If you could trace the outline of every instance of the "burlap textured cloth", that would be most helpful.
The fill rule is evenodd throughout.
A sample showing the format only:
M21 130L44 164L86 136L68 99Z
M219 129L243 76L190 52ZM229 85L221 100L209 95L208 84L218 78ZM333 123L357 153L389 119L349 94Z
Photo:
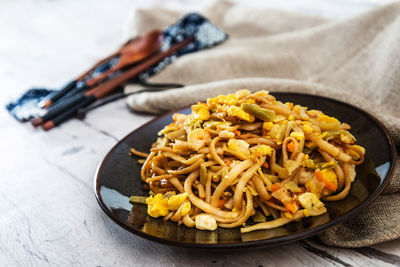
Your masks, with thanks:
M188 85L183 88L153 93L145 93L128 97L128 104L132 110L153 113L160 113L188 105L215 95L229 93L244 87L254 91L265 89L271 92L286 91L302 92L330 97L358 106L374 115L384 123L393 136L398 147L400 143L400 3L391 4L349 19L338 21L327 21L323 19L260 8L252 8L220 0L202 12L210 21L224 30L231 37L225 43L214 48L180 57L160 73L150 79L151 82L162 82L181 83ZM347 247L360 247L400 238L400 168L398 160L392 181L381 196L357 216L338 226L331 228L319 236L325 244ZM131 18L128 29L128 35L132 36L156 28L163 28L175 22L182 14L174 11L155 8L147 10L137 10ZM125 90L133 90L135 86L130 84Z

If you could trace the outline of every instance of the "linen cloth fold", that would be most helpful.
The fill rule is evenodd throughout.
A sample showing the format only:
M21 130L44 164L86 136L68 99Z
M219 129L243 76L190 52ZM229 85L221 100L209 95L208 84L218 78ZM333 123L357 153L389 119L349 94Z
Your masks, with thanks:
M231 93L239 89L247 88L253 91L266 90L272 92L301 92L325 96L343 101L362 108L377 117L389 130L399 148L400 139L400 3L393 3L345 20L337 21L328 21L324 19L262 8L252 8L226 1L218 1L201 13L230 36L225 43L214 48L191 54L178 58L163 71L150 78L148 82L183 83L186 87L159 92L144 93L128 97L127 101L131 110L156 114L175 109L221 94ZM346 247L360 247L400 238L400 168L398 159L391 183L381 196L357 216L340 225L331 228L318 236L325 244ZM164 28L174 22L183 14L172 10L155 8L136 10L129 22L127 34L132 36L157 28ZM127 85L125 91L135 90L135 85Z

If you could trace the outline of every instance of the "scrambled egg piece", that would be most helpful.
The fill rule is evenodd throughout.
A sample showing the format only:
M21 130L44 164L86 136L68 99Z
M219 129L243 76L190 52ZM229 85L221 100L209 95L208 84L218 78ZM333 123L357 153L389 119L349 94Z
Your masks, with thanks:
M263 96L264 96L264 97L269 95L269 91L263 90L259 91L258 91L254 93L254 95Z
M154 196L155 197L151 196L146 199L146 203L148 207L147 213L151 216L155 218L162 216L166 216L169 211L174 211L178 210L181 205L187 200L187 193L184 193L176 195L174 191L169 191L164 196L160 193ZM188 200L183 206L181 210L181 213L183 217L191 211L191 204Z
M183 206L181 211L181 215L184 216L188 214L191 210L191 204L190 202L186 202Z
M252 122L255 120L255 117L252 115L244 111L239 107L235 106L230 106L228 110L228 114L229 116L233 116L245 121Z
M304 133L305 131L307 134L311 134L313 132L313 128L310 126L306 124L303 126Z
M249 144L243 140L235 139L229 139L228 144L228 148L237 153L239 153L245 157L249 157L250 155Z
M194 117L194 119L196 119L200 121L208 120L210 117L210 113L207 105L203 103L199 103L196 105L192 105L192 109Z
M214 217L210 215L206 214L200 214L195 217L195 224L197 229L204 230L210 230L212 231L217 229L217 223Z
M270 129L274 126L273 122L264 122L263 125L263 129L268 130L266 131L272 130Z
M304 140L305 139L304 134L305 133L299 132L294 132L290 133L290 136L300 141L300 140Z
M255 156L271 156L272 152L273 149L270 146L266 145L262 145L258 146L255 150L254 148L253 153Z
M151 196L146 199L146 202L148 206L148 210L147 211L149 215L155 218L162 216L166 216L169 212L168 207L168 199L165 199L162 194L158 193L155 197Z
M236 96L234 94L231 94L227 95L219 95L216 97L212 98L208 98L207 101L208 106L212 107L216 107L219 104L236 105L238 100Z
M276 123L282 121L284 121L286 118L282 115L277 115L271 120Z
M171 196L168 200L168 209L171 210L178 210L178 209L181 205L187 198L188 194L187 193L184 193L180 194Z
M298 199L303 208L304 208L308 210L317 210L323 207L324 207L324 205L318 198L315 194L308 192L305 193L298 196Z
M337 177L335 173L332 169L327 169L329 168L325 169L324 169L320 171L323 175L323 179L326 181L333 183L336 185L337 185ZM330 161L328 164L331 163ZM333 164L335 163L333 162L332 162Z
M340 123L336 118L328 116L324 114L325 115L321 115L318 119L318 121L322 122L333 123Z
M316 120L319 121L319 126L321 130L330 130L339 129L340 127L340 122L336 118L328 116L323 114Z
M243 90L239 90L235 92L235 96L239 99L247 96L251 94L251 91L247 89L241 89Z

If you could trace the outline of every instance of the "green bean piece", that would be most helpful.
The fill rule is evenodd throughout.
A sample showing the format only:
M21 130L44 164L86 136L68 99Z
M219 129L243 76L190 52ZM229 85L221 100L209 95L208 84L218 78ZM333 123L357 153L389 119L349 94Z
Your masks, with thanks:
M257 118L264 121L270 121L274 119L275 117L275 112L272 110L261 108L259 105L255 104L242 103L241 105L241 109L248 113L252 114L253 115Z
M255 223L257 223L266 222L266 218L260 211L256 210L255 216L254 214L252 217Z
M200 183L205 186L206 186L207 180L207 169L204 163L201 163L200 166Z
M148 197L144 196L132 196L129 198L129 202L132 203L137 203L146 204L146 198Z

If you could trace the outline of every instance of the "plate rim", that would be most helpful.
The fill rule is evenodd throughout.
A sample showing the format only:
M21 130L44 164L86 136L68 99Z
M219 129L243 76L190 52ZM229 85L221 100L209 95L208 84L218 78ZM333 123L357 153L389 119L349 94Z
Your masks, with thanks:
M297 92L270 92L271 95L278 94L284 94L297 95L322 99L339 103L350 107L365 115L373 121L384 133L389 144L391 157L390 168L383 182L379 185L375 191L371 194L357 206L343 215L327 223L305 231L273 238L239 243L210 244L206 243L194 243L175 241L151 235L133 228L121 220L113 213L110 210L104 202L101 195L99 180L101 172L105 163L113 151L130 136L153 122L166 117L190 107L190 105L185 107L169 111L154 118L130 132L116 143L106 154L97 167L94 177L94 193L97 201L104 213L114 222L124 229L142 238L166 245L171 245L176 247L225 250L230 249L260 248L277 245L281 245L293 242L316 235L335 225L341 224L357 214L373 202L382 192L387 186L391 180L394 174L394 169L397 157L395 141L393 137L388 130L385 125L374 116L368 112L360 108L353 105L336 99L323 96Z

